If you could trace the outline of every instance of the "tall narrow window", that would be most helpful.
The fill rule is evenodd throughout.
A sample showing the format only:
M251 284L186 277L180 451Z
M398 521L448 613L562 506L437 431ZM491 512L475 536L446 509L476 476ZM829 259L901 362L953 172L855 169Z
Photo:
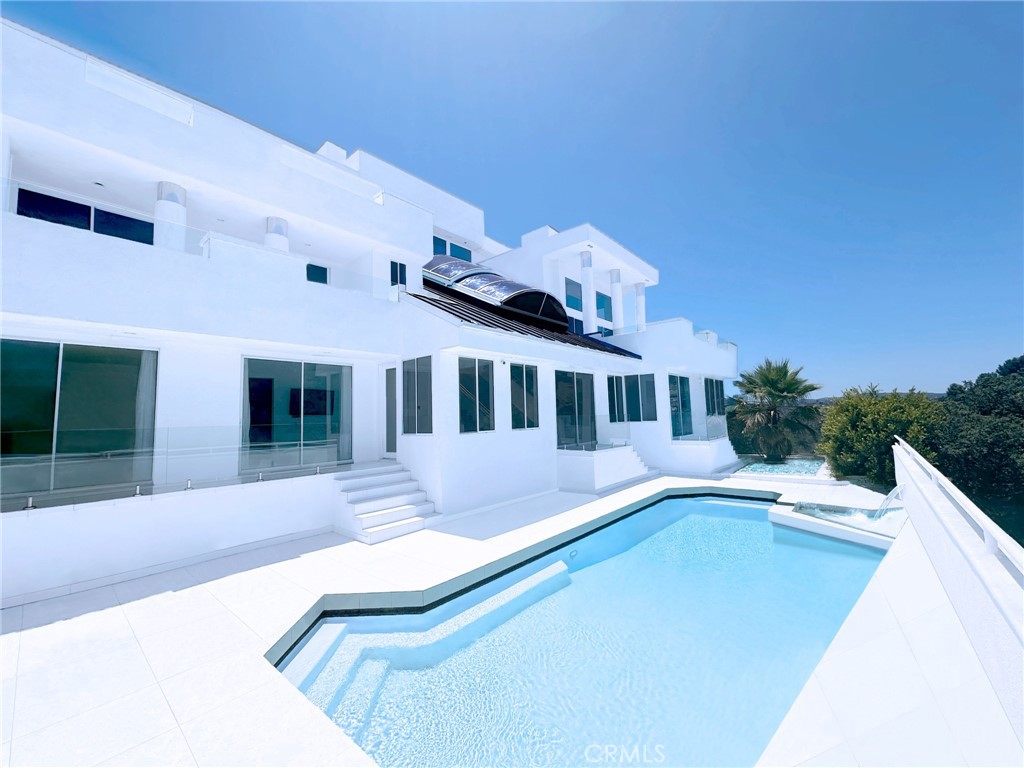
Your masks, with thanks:
M725 416L725 408L724 382L721 380L706 378L705 383L706 415L711 416Z
M594 450L596 446L596 422L593 378L593 374L555 371L556 401L557 439L559 447L580 450Z
M447 255L447 241L439 237L435 236L433 238L433 255Z
M612 301L610 296L599 292L596 295L596 310L597 318L605 321L612 322L613 320Z
M391 286L407 286L407 278L406 265L403 263L392 261L390 264L390 274Z
M432 401L431 356L403 361L403 434L428 434L432 432Z
M566 297L565 308L582 311L582 284L567 277L565 280L565 287Z
M626 414L627 420L631 422L650 421L657 421L654 375L651 374L625 376Z
M693 433L689 386L689 378L669 374L669 393L673 438L680 438Z
M490 431L494 429L493 408L493 361L459 357L459 398L460 432Z
M609 406L609 419L611 423L625 422L626 418L624 388L623 376L608 376L607 379Z
M511 401L512 429L536 428L539 424L537 386L537 368L533 366L513 363L510 367L511 385Z

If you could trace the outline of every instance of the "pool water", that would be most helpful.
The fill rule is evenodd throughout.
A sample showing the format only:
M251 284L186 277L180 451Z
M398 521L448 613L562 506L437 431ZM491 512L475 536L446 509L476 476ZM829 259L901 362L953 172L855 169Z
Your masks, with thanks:
M771 464L761 461L751 463L741 468L738 472L758 474L791 475L817 475L825 464L823 459L810 459L788 458L781 464Z
M324 656L294 682L382 766L571 766L591 764L754 765L879 563L883 552L770 524L765 503L688 498L667 499L422 615L324 619L282 666L283 673L306 652Z

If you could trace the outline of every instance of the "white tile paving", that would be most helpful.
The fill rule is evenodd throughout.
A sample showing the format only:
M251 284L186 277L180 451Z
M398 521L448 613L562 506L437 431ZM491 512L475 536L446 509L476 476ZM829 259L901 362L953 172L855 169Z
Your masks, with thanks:
M1024 765L1024 752L912 525L907 523L759 760L759 765L843 764L866 766ZM813 740L823 703L831 707L842 734L842 743L808 761L805 745Z
M331 533L279 544L0 612L3 765L280 765L371 765L368 758L264 659L271 645L282 652L301 630L295 623L324 609L428 604L566 539L600 523L617 510L671 488L739 488L782 492L782 499L874 507L881 497L862 488L748 480L713 481L659 478L602 498L558 492L452 521L371 547ZM971 651L948 604L919 544L902 535L765 753L771 763L821 765L894 762L907 754L935 758L938 747L970 765L1020 764L1019 745ZM914 752L916 741L898 739L904 730L920 740L938 723L958 718L957 725Z

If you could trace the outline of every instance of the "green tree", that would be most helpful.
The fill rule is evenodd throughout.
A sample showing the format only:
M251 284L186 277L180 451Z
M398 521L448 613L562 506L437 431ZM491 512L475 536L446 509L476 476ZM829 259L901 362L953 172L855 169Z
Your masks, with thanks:
M793 451L793 437L800 432L814 434L814 424L817 418L817 407L804 401L805 396L821 388L800 376L803 367L791 369L789 360L773 361L767 358L751 371L743 372L735 383L741 394L737 398L729 413L743 426L742 433L749 438L767 462L780 463Z
M974 382L950 385L944 401L947 418L941 437L937 467L968 495L991 499L1010 499L1024 495L1024 356L1005 361L994 373L981 374Z
M834 474L838 476L864 476L878 484L895 485L895 471L892 449L895 434L901 436L929 461L935 460L938 435L945 425L946 416L942 404L913 389L906 393L893 392L883 395L876 386L849 389L826 410L822 423L819 450L827 459Z

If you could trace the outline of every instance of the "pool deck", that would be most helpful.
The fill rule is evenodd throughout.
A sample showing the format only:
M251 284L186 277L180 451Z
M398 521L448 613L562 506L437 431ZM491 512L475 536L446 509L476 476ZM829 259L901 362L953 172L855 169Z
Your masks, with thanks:
M218 558L137 579L1 611L0 659L2 666L2 765L373 765L371 759L271 666L323 609L412 607L426 605L617 517L619 510L674 491L775 492L783 504L801 501L874 508L883 497L860 487L734 477L719 481L662 476L602 497L557 492L456 519L373 547L329 533ZM909 523L893 546L762 757L761 764L930 765L1022 765L1022 750Z

